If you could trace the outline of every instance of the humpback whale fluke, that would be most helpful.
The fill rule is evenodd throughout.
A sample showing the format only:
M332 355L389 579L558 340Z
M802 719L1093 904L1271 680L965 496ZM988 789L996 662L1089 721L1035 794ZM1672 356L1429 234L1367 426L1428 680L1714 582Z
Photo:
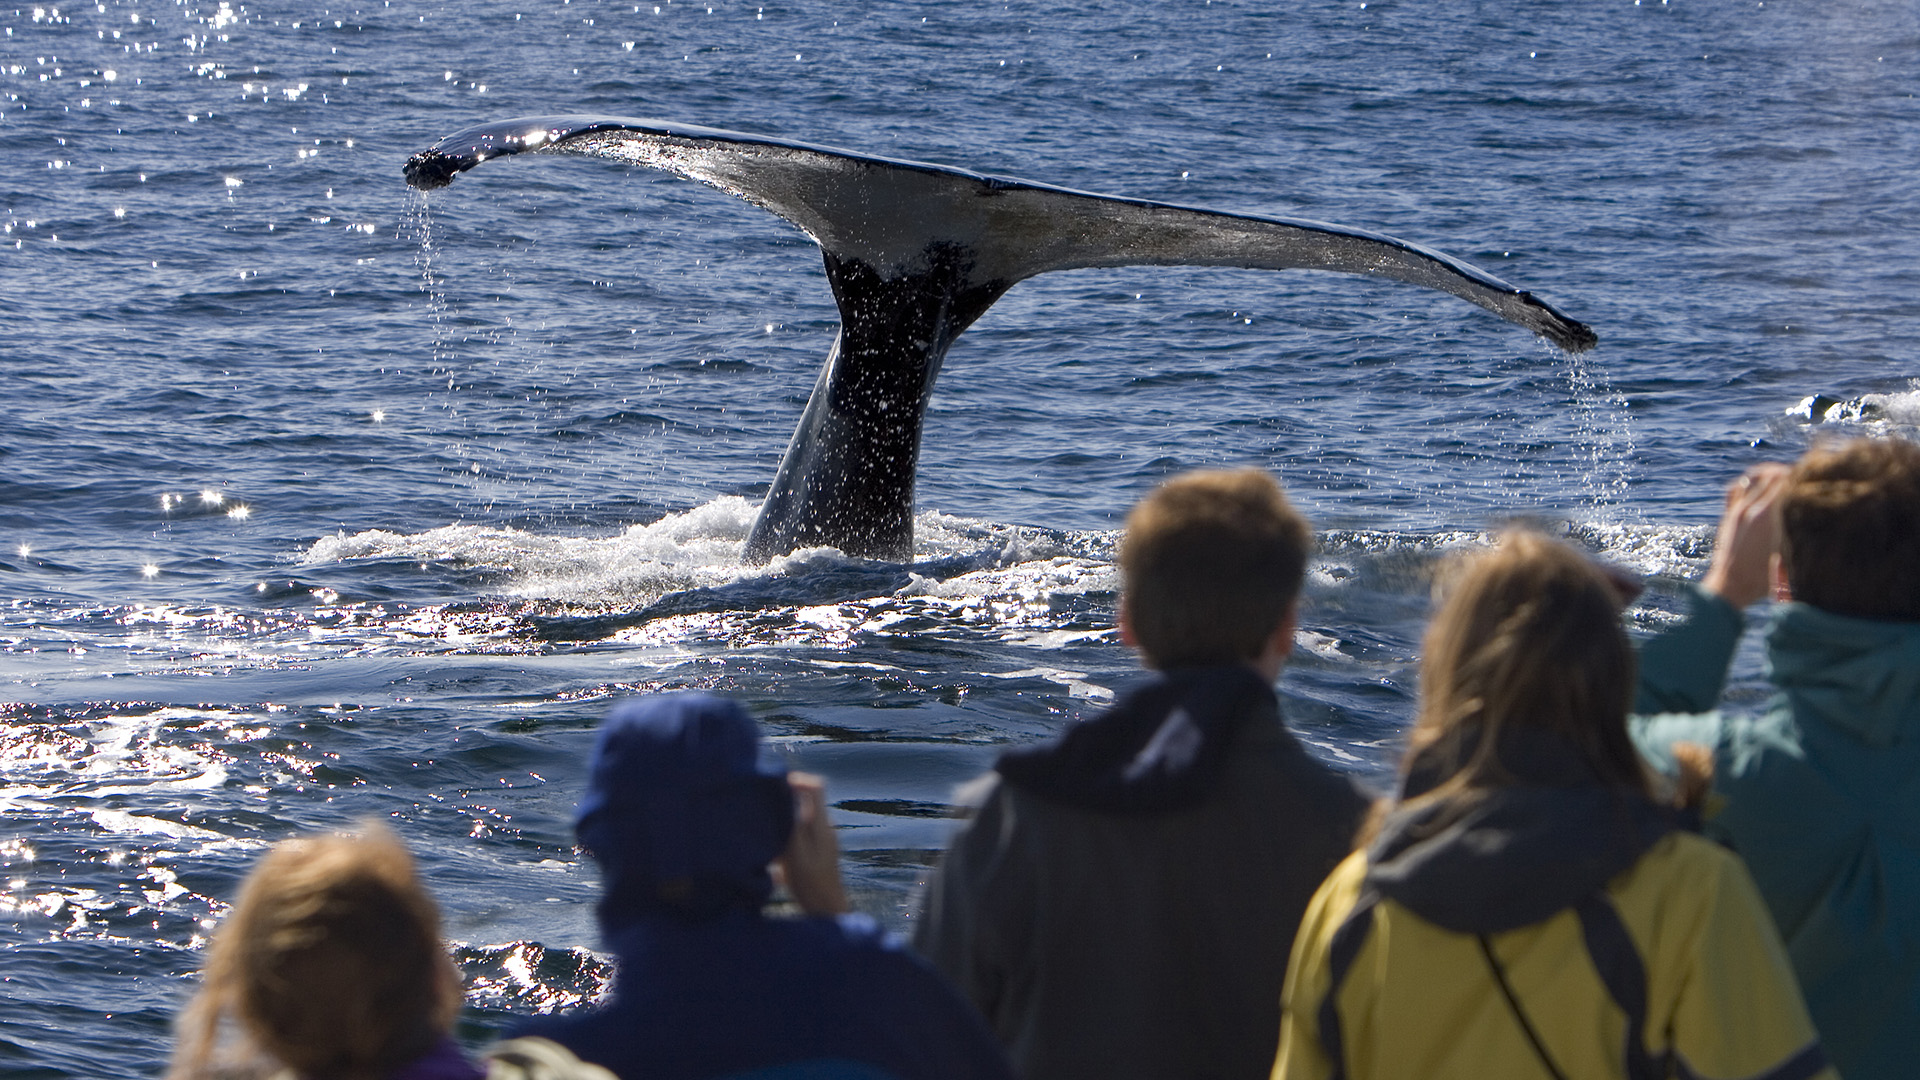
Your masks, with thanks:
M756 562L806 546L831 545L855 556L904 559L912 549L912 492L923 414L944 357L953 340L1017 282L1050 270L1145 265L1201 265L1267 269L1311 269L1376 276L1448 292L1525 327L1568 352L1584 351L1598 342L1592 330L1531 295L1449 255L1384 235L1311 221L1234 214L1096 194L735 132L651 120L564 116L515 119L458 132L406 161L406 181L423 190L447 186L457 174L492 158L527 152L574 153L656 168L700 181L768 210L797 226L819 245L843 324L745 547Z

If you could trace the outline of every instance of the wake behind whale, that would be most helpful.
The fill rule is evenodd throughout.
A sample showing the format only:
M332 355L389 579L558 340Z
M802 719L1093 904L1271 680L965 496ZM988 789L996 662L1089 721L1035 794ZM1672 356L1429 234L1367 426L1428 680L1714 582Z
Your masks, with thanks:
M831 546L858 557L903 560L913 552L913 484L924 414L944 358L953 341L1016 283L1051 270L1148 265L1180 265L1319 270L1380 277L1450 293L1531 330L1566 351L1582 352L1598 342L1592 329L1464 261L1390 236L1311 221L1235 214L1104 195L741 133L651 120L563 116L515 119L462 131L411 157L403 169L409 183L423 190L446 186L456 174L496 157L529 152L584 154L674 172L755 204L796 225L820 246L842 325L745 546L745 557L757 563L801 547Z

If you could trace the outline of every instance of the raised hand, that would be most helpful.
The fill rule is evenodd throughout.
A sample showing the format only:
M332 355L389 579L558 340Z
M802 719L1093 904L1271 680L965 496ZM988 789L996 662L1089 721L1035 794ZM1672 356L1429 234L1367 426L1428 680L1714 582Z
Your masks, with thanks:
M1726 505L1718 530L1711 565L1700 586L1738 608L1745 608L1766 596L1771 588L1774 560L1781 536L1779 504L1791 468L1784 464L1768 463L1751 467L1727 490Z
M827 811L823 778L813 774L789 772L788 781L795 800L795 825L787 846L773 864L794 902L807 914L817 916L840 915L850 910L840 872L837 839Z

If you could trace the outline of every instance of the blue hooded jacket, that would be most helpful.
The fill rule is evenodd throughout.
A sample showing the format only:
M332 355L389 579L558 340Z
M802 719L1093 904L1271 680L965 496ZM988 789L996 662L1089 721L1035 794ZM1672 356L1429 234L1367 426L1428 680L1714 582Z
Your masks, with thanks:
M689 692L640 698L616 706L601 731L576 823L577 836L605 874L600 924L619 966L610 1000L596 1008L529 1022L517 1034L544 1036L629 1080L762 1076L873 1078L908 1080L1012 1079L1005 1057L976 1013L940 977L865 916L770 918L760 912L772 889L766 866L784 847L793 826L793 801L783 770L760 763L757 728L738 703Z

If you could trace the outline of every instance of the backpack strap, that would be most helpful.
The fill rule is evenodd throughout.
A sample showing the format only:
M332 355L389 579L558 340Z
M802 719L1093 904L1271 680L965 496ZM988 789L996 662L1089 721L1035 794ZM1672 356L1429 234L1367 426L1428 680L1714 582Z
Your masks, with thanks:
M1553 1080L1567 1080L1566 1076L1553 1060L1519 1002L1496 955L1486 934L1475 935L1484 957L1513 1016L1522 1030L1535 1053Z
M1362 890L1354 906L1331 937L1329 948L1329 986L1318 1011L1318 1037L1331 1065L1328 1080L1346 1080L1346 1066L1337 1001L1339 991L1370 932L1379 895L1370 887Z
M1608 992L1627 1019L1624 1053L1625 1074L1628 1080L1658 1080L1665 1075L1665 1070L1646 1049L1647 977L1643 961L1614 905L1604 892L1596 891L1575 904L1575 911L1581 924L1585 945L1595 969Z

